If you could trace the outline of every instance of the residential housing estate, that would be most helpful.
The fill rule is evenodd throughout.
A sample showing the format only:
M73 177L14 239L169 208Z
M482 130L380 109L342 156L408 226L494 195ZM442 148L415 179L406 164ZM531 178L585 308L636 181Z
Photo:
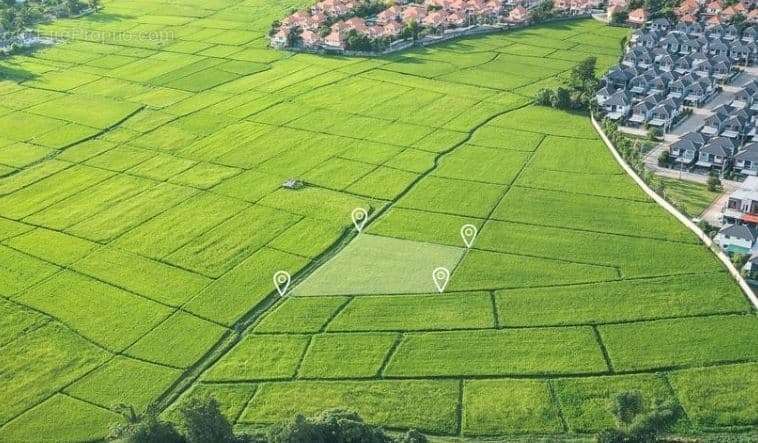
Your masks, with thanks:
M722 172L729 170L747 176L754 176L758 174L758 139L756 131L756 121L758 117L758 81L754 80L738 90L731 103L719 106L712 110L712 114L705 119L702 126L696 131L686 133L669 145L669 151L672 162L682 167L695 167Z
M721 85L728 82L742 67L752 65L758 56L757 33L755 27L750 26L741 31L734 25L721 25L707 26L698 22L673 25L665 18L653 20L646 28L636 31L620 64L609 71L603 79L603 88L596 93L597 102L608 118L633 127L657 127L665 132L671 129L683 115L686 107L701 107L718 93Z
M298 11L285 18L273 28L270 40L272 46L279 49L288 48L335 50L340 51L349 49L348 37L352 31L373 41L398 42L409 38L407 28L414 22L417 31L438 35L446 32L483 25L494 26L506 26L526 24L529 19L529 10L536 6L540 0L424 0L418 3L402 0L394 2L378 12L366 13L367 7L375 5L365 0L322 0L310 8ZM554 6L557 13L568 15L585 15L600 4L600 0L556 0Z

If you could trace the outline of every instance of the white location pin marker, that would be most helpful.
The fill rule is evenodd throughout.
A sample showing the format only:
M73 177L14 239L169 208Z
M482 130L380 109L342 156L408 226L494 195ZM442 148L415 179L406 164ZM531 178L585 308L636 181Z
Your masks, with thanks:
M352 220L355 226L359 233L361 232L366 223L368 219L368 212L363 208L358 207L353 210L351 214Z
M476 226L472 224L466 224L461 227L460 234L467 248L471 248L477 235L478 231Z
M444 290L448 283L450 275L449 269L443 267L439 267L434 270L432 275L434 283L440 293L444 292Z
M274 284L279 294L283 297L286 293L291 281L291 277L289 273L285 271L279 271L274 274L273 278Z

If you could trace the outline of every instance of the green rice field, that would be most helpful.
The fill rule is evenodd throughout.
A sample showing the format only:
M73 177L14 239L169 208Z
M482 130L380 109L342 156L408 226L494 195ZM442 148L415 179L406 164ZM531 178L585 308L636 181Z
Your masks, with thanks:
M471 438L494 436L587 436L614 423L610 408L615 393L639 389L649 402L671 400L684 407L683 435L758 429L758 321L755 310L712 252L693 234L645 195L614 161L586 116L535 106L531 98L541 88L560 85L577 62L596 55L599 74L615 63L625 28L609 28L592 19L563 21L510 32L472 37L373 59L283 52L269 49L266 34L273 21L310 2L303 0L105 0L101 12L40 26L40 32L60 38L59 44L0 60L0 441L86 441L102 439L119 419L115 405L126 402L141 410L153 403L170 419L188 398L211 393L238 429L262 428L300 412L312 414L334 406L356 410L369 422L395 430L415 428L432 435ZM452 274L442 295L433 286L431 270L444 264ZM294 278L284 298L276 292L271 276L283 269ZM353 226L350 213L359 206L372 214L360 234ZM463 224L473 224L480 232L469 249L458 235ZM297 191L280 186L291 177L307 184Z

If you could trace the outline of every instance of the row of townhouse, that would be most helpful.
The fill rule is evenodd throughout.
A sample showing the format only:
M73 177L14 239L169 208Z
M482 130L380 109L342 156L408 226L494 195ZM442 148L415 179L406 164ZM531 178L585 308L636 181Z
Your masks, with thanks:
M610 75L605 88L598 93L598 102L602 104L604 94L619 90L627 92L635 103L652 94L658 94L679 100L686 106L698 107L711 99L718 90L716 73L723 72L727 77L731 70L730 64L725 62L719 62L716 68L710 71L711 75L700 75L704 70L697 70L686 73L681 73L677 70L671 71L660 70L656 68L650 68L643 72L633 69L625 70L620 73L614 73Z
M649 126L657 127L666 132L673 126L684 110L682 100L665 95L663 91L652 90L648 95L639 99L634 98L628 91L622 89L613 91L612 86L606 86L597 93L596 98L599 104L609 119L621 122L634 127Z
M630 41L634 44L643 39L644 46L653 47L658 46L658 42L670 32L677 31L692 39L703 37L710 39L722 39L730 41L742 39L745 43L756 42L756 30L752 25L742 28L732 24L725 24L710 25L706 23L696 22L689 23L680 21L673 25L666 18L659 18L650 22L647 28L638 30L633 33Z
M752 26L745 28L741 33L737 27L723 27L723 32L696 34L677 29L663 34L653 30L636 34L628 51L624 54L623 65L640 67L644 68L655 64L666 70L676 69L685 70L704 61L711 61L711 57L724 57L733 63L745 65L753 63L758 53L758 46L755 41L758 36L758 30Z
M748 23L754 23L758 22L758 11L756 11L757 2L754 0L741 0L738 2L728 2L728 4L719 0L710 0L706 1L698 0L684 0L674 9L674 13L680 23L692 23L701 19L706 23L712 25L731 22L737 15L743 15Z
M604 0L554 0L553 7L555 12L565 15L585 15L590 14L593 9L599 8L602 4Z
M739 143L733 139L722 136L710 137L700 132L693 131L685 134L669 146L669 152L674 163L682 168L696 166L704 169L722 171L729 165L735 165L735 171L748 175L754 175L758 168L758 164L751 160L757 153L756 149L758 145L751 143L738 150ZM736 157L741 159L739 169L735 163Z
M419 3L402 1L395 2L372 17L347 17L353 15L358 7L365 4L365 0L323 0L308 10L299 11L283 19L271 38L271 46L279 48L291 46L293 28L298 33L301 46L308 48L346 49L347 37L351 31L376 39L398 40L406 26L414 22L422 27L437 31L468 26L481 23L496 23L501 22L518 24L528 22L528 10L538 4L540 0L425 0ZM585 3L593 0L571 0L571 2Z

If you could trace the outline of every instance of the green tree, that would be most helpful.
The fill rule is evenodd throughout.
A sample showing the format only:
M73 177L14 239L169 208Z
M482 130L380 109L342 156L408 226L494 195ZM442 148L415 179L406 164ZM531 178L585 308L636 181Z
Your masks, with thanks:
M644 399L639 391L626 391L615 395L612 411L617 419L617 426L602 431L596 437L597 443L651 443L656 441L659 435L665 432L676 423L682 414L681 407L671 402L656 404L649 412L645 413Z
M179 408L179 412L182 417L185 431L186 439L188 443L233 443L241 441L233 433L232 426L220 410L218 401L211 397L196 397L189 400Z
M611 18L610 23L616 25L623 25L627 21L628 17L628 11L624 10L620 10L622 11L617 11L612 14ZM625 48L626 37L624 37L622 44L622 49L626 49ZM622 53L623 55L623 50Z
M658 160L658 166L664 167L668 166L671 160L671 157L669 151L664 149L659 155Z
M700 220L702 221L698 222L698 226L704 233L710 237L714 237L713 236L718 230L718 228L714 226L709 224L706 220Z
M643 412L644 408L644 404L642 394L638 391L627 391L619 394L614 398L613 411L614 415L624 424L630 424L636 416Z
M418 41L420 28L416 20L411 20L404 29L403 34L404 38L412 38L412 40L415 44Z
M736 14L733 19L732 22L740 31L741 32L745 26L745 24L747 17L743 14Z
M306 417L301 414L296 415L293 419L275 426L270 429L267 435L267 441L271 443L304 443L308 442L321 443L333 442L338 443L362 442L369 443L392 443L394 440L384 432L381 428L367 424L357 413L338 409L324 411L314 417ZM416 433L407 433L408 443L423 443L425 438L421 439Z
M722 183L718 175L715 171L711 171L707 180L707 189L712 192L718 192L721 188Z
M411 429L398 439L398 443L427 443L428 440L426 436L420 432L414 429Z
M555 92L551 98L551 105L556 108L565 110L571 108L571 95L569 90L562 87L557 87Z
M538 6L531 10L529 16L529 20L534 23L537 23L548 19L552 17L553 13L554 5L553 0L543 0Z
M742 254L736 253L731 256L731 260L732 262L738 270L741 270L744 265L746 264L750 257L748 254Z
M298 26L294 26L289 29L287 36L287 46L294 46L298 45L302 43L302 29Z
M538 91L535 97L535 104L542 106L551 106L553 93L550 89L543 88Z
M111 429L110 438L127 443L152 443L156 442L167 443L184 443L185 439L175 428L173 424L160 420L155 413L150 410L144 414L137 414L132 406L124 404L119 404L115 408L124 418L124 423L116 425Z
M592 56L586 58L572 68L570 75L569 84L572 87L576 89L585 88L588 83L593 83L597 81L595 73L596 68L597 58Z

